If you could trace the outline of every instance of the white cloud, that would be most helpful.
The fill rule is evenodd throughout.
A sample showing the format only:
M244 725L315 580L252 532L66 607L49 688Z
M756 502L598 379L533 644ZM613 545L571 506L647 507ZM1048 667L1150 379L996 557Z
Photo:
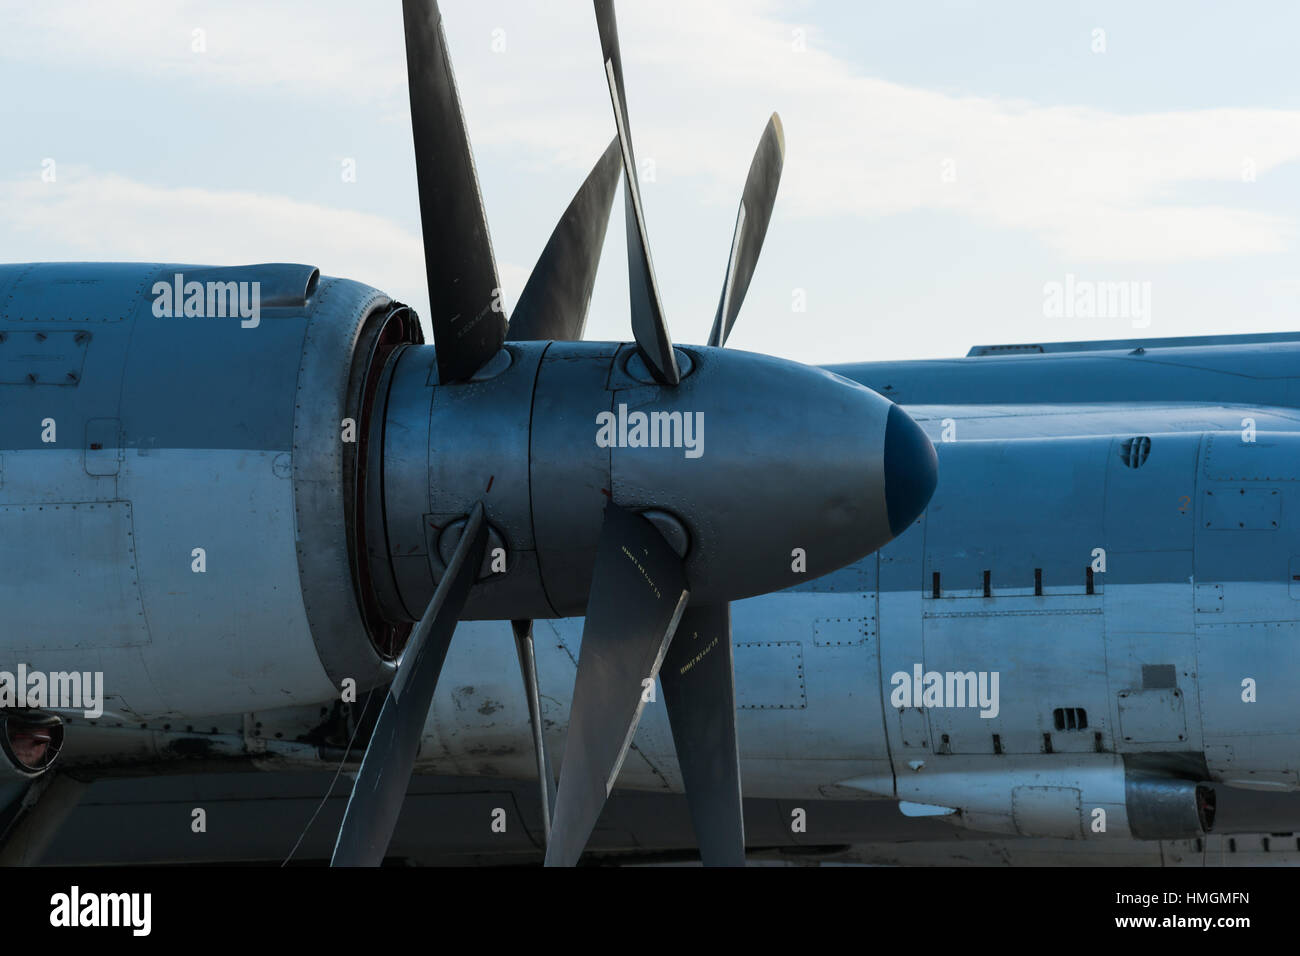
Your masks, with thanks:
M328 275L358 278L415 307L423 319L428 313L421 239L388 219L363 212L337 209L274 195L192 188L167 188L148 185L114 174L101 174L82 169L59 167L55 183L44 183L34 177L0 183L0 261L68 260L161 261L221 265L282 261L311 263ZM529 270L511 262L497 262L508 306L525 283Z
M637 154L654 157L661 179L702 177L709 200L732 204L767 111L776 106L785 121L788 149L780 201L784 211L799 217L880 216L941 209L1032 234L1067 258L1152 262L1281 251L1291 242L1294 221L1286 216L1186 198L1189 189L1209 182L1240 187L1243 207L1254 198L1241 173L1248 160L1258 176L1300 158L1300 112L1253 108L1201 110L1122 115L1092 108L936 92L874 78L820 48L814 31L803 53L791 49L799 5L718 0L705 5L672 3L621 5L620 25ZM577 167L586 162L610 127L598 63L589 11L566 8L539 14L512 8L513 32L528 37L499 62L479 53L457 61L477 142L521 146ZM490 15L481 12L466 32L481 33Z
M796 217L878 216L938 209L1032 234L1067 258L1151 262L1280 251L1290 244L1293 221L1284 215L1180 198L1180 189L1203 183L1236 183L1250 202L1241 167L1249 159L1259 175L1300 158L1300 111L1223 109L1123 116L1091 108L934 92L874 78L826 51L816 30L802 25L800 3L744 0L669 1L618 7L638 155L655 160L661 182L692 183L704 201L732 205L762 123L773 106L783 112L789 145L780 203ZM241 0L218 5L186 0L126 0L113 4L76 0L64 3L17 5L0 14L0 35L23 38L6 53L17 58L70 60L194 82L359 102L402 117L406 113L404 50L398 6L369 7L335 0L294 7ZM585 170L613 131L589 5L497 3L443 2L446 27L474 140L479 147L508 147L520 159ZM193 29L206 30L207 53L190 50ZM796 27L806 30L807 49L796 53L791 40ZM494 30L504 30L505 52L491 52ZM945 183L941 172L950 161L956 180Z
M272 195L193 188L166 188L143 184L118 175L60 167L56 183L44 183L35 178L0 184L6 251L27 250L29 259L44 258L45 245L95 258L156 261L163 251L172 260L215 264L309 258L325 272L340 275L357 274L359 269L381 281L422 271L421 240L384 218L365 213L335 209Z
M8 5L0 11L0 39L6 59L108 68L127 73L163 76L171 80L255 89L267 94L279 92L370 101L390 100L400 94L400 109L405 109L405 61L391 51L402 51L400 5L393 4L366 5L338 0L289 4L253 2L249 0L215 3L192 0L57 0L48 3ZM202 31L203 52L194 52L195 31Z

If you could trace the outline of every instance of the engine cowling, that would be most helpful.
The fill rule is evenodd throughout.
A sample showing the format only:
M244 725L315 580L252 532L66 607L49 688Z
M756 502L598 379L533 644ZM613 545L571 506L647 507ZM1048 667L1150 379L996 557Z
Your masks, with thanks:
M1187 839L1204 835L1213 829L1216 806L1215 790L1204 782L1127 767L1119 755L1044 755L992 758L996 765L934 770L926 766L898 779L865 777L845 782L847 786L898 799L905 816L941 816L953 824L980 831L1031 837L1070 839L1125 837L1143 840Z

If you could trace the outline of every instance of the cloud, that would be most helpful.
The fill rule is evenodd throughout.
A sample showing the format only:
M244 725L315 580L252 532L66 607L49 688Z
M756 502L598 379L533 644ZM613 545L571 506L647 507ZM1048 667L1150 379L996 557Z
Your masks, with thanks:
M163 188L140 183L121 176L60 167L54 184L32 179L0 183L0 258L11 261L33 261L61 259L170 261L222 265L275 261L309 262L331 276L360 276L427 315L421 240L390 221L370 214L335 209L273 195L192 188Z
M32 177L0 183L0 261L68 260L157 261L220 265L266 262L305 262L319 267L323 274L360 279L413 306L424 321L426 336L430 335L422 239L389 219L368 213L335 208L274 195L238 191L158 187L117 175L59 166L53 184ZM497 261L506 306L511 307L531 270L508 261Z
M637 155L654 164L658 183L645 192L652 223L663 190L709 205L733 207L762 124L774 106L784 115L788 149L779 207L786 218L823 221L941 211L1031 236L1069 261L1168 262L1275 252L1289 248L1296 223L1288 214L1251 208L1253 186L1241 180L1247 162L1259 177L1300 158L1300 112L1257 108L1196 110L1124 115L1093 108L919 89L873 76L830 52L822 35L802 21L804 4L774 0L667 1L618 7ZM407 109L401 19L395 4L372 8L340 0L290 6L238 0L220 5L169 0L14 5L0 13L6 57L159 75L179 83L214 84L346 104L403 118ZM510 176L529 164L585 171L613 132L591 10L587 4L528 5L443 2L446 28L473 140L479 152L511 157ZM261 196L268 236L241 229L215 199L212 213L231 222L221 238L195 228L182 245L201 245L245 261L278 236L347 258L345 274L394 275L396 262L415 262L410 235L402 243L390 222L367 218L364 232L395 252L394 260L323 235L323 221L350 223L352 214ZM161 232L180 239L184 223L141 222L136 208L117 203L116 239L104 253L120 257L124 245L147 239L156 256ZM97 182L124 192L127 180L93 177L63 196L99 210L115 203L86 193ZM205 30L207 53L191 51L194 29ZM242 217L255 216L249 202L239 201ZM281 213L306 217L289 227ZM1240 190L1241 203L1232 202L1229 185ZM203 204L200 191L185 198ZM1203 200L1210 184L1216 201Z
M1028 232L1068 259L1160 262L1282 251L1293 241L1293 218L1219 202L1197 201L1206 184L1236 184L1244 207L1254 200L1245 170L1259 177L1300 157L1300 111L1251 108L1178 111L1124 115L1088 107L931 91L872 77L824 49L819 34L797 21L801 5L718 0L706 5L622 4L620 25L637 156L653 159L660 180L696 181L709 201L732 204L768 110L779 108L787 131L787 155L780 200L784 212L802 218L879 217L925 210L954 212L994 226ZM589 12L565 9L465 14L468 34L483 33L491 16L517 21L508 35L522 37L497 64L484 54L458 60L476 142L505 145L547 155L555 162L582 166L610 129ZM804 49L795 49L796 30L803 30Z
M204 84L220 84L240 88L362 101L400 99L405 110L405 61L392 50L402 51L400 6L393 4L365 5L339 0L322 0L316 3L277 4L235 0L219 4L194 0L60 0L51 3L6 5L0 12L0 39L5 59L98 68Z

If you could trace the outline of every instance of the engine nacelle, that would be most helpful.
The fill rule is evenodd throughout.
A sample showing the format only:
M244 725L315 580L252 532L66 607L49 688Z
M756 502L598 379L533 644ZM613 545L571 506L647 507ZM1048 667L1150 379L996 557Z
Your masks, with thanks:
M336 697L345 677L364 687L389 678L395 638L366 614L356 489L366 475L359 465L380 371L396 346L421 342L418 323L379 291L348 280L324 278L310 265L275 264L224 268L138 263L39 263L0 266L0 601L0 663L36 671L102 673L104 717L111 725L314 703Z
M503 554L508 572L484 575L463 616L502 619L572 615L584 607L605 496L653 521L684 557L693 601L724 601L824 574L869 552L908 526L926 505L937 480L935 451L915 421L877 393L825 371L735 350L678 349L685 375L675 390L655 385L628 344L511 342L469 382L441 384L413 313L373 288L293 264L222 267L128 263L38 263L0 266L0 657L39 671L102 674L104 719L121 726L337 700L346 680L362 690L385 682L457 539L457 522L482 498L492 530L488 560ZM637 443L633 415L661 413L672 449ZM686 434L687 417L704 412L704 430ZM617 421L602 439L601 413Z
M1204 783L1126 767L1118 755L1043 754L1020 757L1001 756L974 761L945 757L946 766L935 768L925 765L894 782L891 778L862 777L844 784L901 801L900 810L908 816L939 816L956 825L983 832L1066 839L1122 837L1144 840L1188 839L1204 835L1213 828L1216 803L1214 789Z

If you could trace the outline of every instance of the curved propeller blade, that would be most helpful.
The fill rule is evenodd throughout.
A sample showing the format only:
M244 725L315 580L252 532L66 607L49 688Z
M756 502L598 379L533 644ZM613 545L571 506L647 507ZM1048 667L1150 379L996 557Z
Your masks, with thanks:
M621 151L616 137L609 145L567 208L532 271L510 320L507 341L542 340L578 341L582 339L621 164Z
M648 520L610 502L606 505L585 623L546 866L570 866L578 861L627 753L644 705L644 681L655 679L688 598L682 559Z
M719 347L725 344L738 314L753 275L770 220L783 166L785 146L782 125L778 113L772 113L752 160L738 211L729 261L718 308L708 345Z
M499 283L477 177L436 0L403 0L409 90L427 282L440 382L465 381L501 348L506 332L505 314L499 307Z
M733 654L729 604L689 607L681 619L660 671L665 703L701 857L705 866L741 866L745 864L743 815L736 724Z
M647 366L661 384L677 385L681 378L666 323L650 254L624 91L617 27L612 0L594 0L603 57L622 152L625 177L625 208L632 326L635 339Z
M462 536L428 607L406 647L373 732L350 796L333 855L331 866L378 866L387 850L404 799L437 681L458 619L482 564L488 536L482 503L477 504L468 518Z
M512 624L526 694L538 773L545 845L549 845L551 836L552 809L555 804L556 787L545 742L533 634L533 622L529 620L514 620Z

